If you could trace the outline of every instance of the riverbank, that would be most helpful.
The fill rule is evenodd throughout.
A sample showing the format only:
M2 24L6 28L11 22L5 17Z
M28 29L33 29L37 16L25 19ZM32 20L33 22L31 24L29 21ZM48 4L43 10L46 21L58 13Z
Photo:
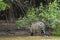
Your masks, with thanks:
M44 36L0 36L0 40L60 40L60 37L54 36L48 36L50 37Z

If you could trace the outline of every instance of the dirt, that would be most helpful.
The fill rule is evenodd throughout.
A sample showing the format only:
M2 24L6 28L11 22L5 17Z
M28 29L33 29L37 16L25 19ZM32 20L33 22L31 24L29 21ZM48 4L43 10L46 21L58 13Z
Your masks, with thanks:
M18 29L18 28L15 23L6 23L2 22L0 25L0 36L4 35L2 36L6 35L4 36L8 35L6 36L10 35L13 36L11 35L15 36L13 35L25 36L29 36L30 34L29 29L23 29L25 28L21 29ZM50 32L48 33L49 32L45 32L49 35Z

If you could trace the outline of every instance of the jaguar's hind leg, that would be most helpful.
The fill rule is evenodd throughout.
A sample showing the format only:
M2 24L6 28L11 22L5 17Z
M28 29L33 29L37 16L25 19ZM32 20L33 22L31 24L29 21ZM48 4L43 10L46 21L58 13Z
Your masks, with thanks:
M33 32L31 32L31 36L33 36Z

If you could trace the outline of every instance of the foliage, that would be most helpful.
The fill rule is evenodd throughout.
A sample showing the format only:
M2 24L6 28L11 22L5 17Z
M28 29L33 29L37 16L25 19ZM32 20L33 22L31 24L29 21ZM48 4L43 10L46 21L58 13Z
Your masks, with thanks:
M29 27L31 22L34 20L37 21L41 21L45 23L47 25L49 26L47 27L50 27L54 29L55 31L52 32L53 35L60 35L60 24L59 26L60 22L60 11L57 1L56 0L52 3L48 3L50 4L44 8L42 5L42 2L39 8L40 10L40 12L37 16L35 13L35 9L33 7L30 11L29 9L26 15L27 16L22 18L20 17L17 22L19 26L20 27L24 27L22 26L27 27L25 26Z
M37 17L35 14L34 8L33 7L30 11L29 9L26 15L28 16L22 18L21 16L17 21L17 25L20 27L30 27L30 23L34 20L34 21L38 21L40 19L38 18Z
M54 29L54 32L53 30L52 35L60 35L60 20L59 22L60 18L60 10L58 6L60 6L56 3L58 2L56 0L52 3L49 3L49 6L45 7L45 9L43 9L41 13L39 15L42 21L46 23L44 24L46 24L50 27ZM42 8L41 6L40 9Z
M0 11L5 10L8 6L8 4L4 3L3 0L0 0Z
M48 26L54 28L55 28L59 21L60 14L59 16L60 12L58 5L56 1L52 2L54 3L49 3L49 7L48 5L43 11L42 9L42 12L38 15L42 17L42 22L43 20L46 24L47 21ZM49 24L48 25L48 23L49 23Z
M18 21L17 20L17 24L19 27L27 27L28 26L28 23L26 22L29 22L26 17L22 18L20 17ZM26 26L26 25L27 25L27 26Z

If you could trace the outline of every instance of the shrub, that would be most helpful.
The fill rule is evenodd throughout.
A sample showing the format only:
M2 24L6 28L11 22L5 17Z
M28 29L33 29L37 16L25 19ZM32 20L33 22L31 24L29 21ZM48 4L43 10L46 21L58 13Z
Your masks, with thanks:
M3 2L3 0L0 0L0 11L5 10L8 6L8 4Z
M59 22L60 18L60 10L58 6L60 6L56 3L58 2L56 0L52 3L49 3L49 6L45 7L43 11L42 9L42 11L39 15L42 21L46 23L45 24L49 25L47 26L53 28L54 30L52 33L52 35L60 35L60 20ZM42 8L41 6L40 8Z
M56 1L54 1L53 3L49 3L49 6L48 6L44 10L42 10L42 12L39 15L41 18L42 21L44 21L46 24L48 24L49 27L51 27L51 28L55 28L59 21L59 18L60 16L59 15L60 14L60 11L58 5ZM49 24L48 23L49 23Z
M18 24L19 28L24 27L28 27L26 28L30 27L31 22L34 20L34 21L38 21L39 19L35 14L34 8L33 7L30 11L29 9L25 17L22 18L21 16L17 21L17 26Z

